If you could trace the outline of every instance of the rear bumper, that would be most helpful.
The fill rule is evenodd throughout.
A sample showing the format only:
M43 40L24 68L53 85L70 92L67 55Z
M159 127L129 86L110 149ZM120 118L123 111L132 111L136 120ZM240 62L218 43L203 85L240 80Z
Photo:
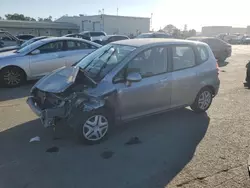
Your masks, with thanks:
M214 96L216 96L218 94L220 85L220 81L219 78L215 86L214 87Z
M66 113L65 114L65 109L64 105L59 106L54 108L42 110L37 104L34 99L34 97L28 97L27 102L27 103L33 112L40 118L42 123L44 126L45 127L49 127L54 125L55 123L55 119L58 118L62 118L64 117Z

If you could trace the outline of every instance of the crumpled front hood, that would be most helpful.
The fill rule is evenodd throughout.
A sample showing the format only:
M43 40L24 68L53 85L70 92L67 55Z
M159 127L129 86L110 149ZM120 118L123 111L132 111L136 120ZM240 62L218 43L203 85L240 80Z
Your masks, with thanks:
M22 55L18 53L13 53L17 50L10 50L12 51L1 52L0 55L0 61L1 59L10 58L18 57L22 56Z
M75 81L77 75L79 71L79 67L63 67L54 71L50 74L46 76L45 76L36 83L33 88L37 88L40 90L53 93L59 93L63 92L72 85Z

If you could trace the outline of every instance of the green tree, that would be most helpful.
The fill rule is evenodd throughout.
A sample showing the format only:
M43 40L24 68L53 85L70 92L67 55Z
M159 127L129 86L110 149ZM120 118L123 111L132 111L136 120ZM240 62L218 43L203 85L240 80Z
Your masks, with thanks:
M182 35L180 29L177 29L177 28L173 30L172 34L174 38L182 38Z
M22 14L19 14L16 13L12 14L6 14L5 17L7 20L15 20L30 21L37 21L35 19L31 17L27 17Z
M196 30L194 29L188 31L190 37L195 36L196 36Z
M177 29L174 25L170 24L168 25L167 25L162 29L166 32L172 34L175 29Z
M41 22L52 22L52 16L47 17L49 18L40 18L39 16L38 21Z

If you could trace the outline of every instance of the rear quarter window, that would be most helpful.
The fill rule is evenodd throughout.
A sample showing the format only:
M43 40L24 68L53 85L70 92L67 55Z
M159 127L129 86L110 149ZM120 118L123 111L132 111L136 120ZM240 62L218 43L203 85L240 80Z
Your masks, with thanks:
M209 56L209 53L207 47L202 45L198 45L200 46L197 46L197 49L199 57L201 61L201 63L202 63L208 60Z

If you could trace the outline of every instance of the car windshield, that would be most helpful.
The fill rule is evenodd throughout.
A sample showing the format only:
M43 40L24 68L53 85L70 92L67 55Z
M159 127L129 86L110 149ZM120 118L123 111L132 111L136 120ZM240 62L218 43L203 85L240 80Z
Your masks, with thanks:
M141 34L136 37L137 38L148 38L152 37L152 34Z
M22 48L34 42L35 39L31 38L33 39L28 40L21 45L20 48Z
M25 46L20 48L20 49L15 52L18 53L22 53L34 48L35 47L40 45L37 44L41 43L42 45L42 42L41 41L38 41L34 42Z
M83 58L76 66L78 66L82 69L87 73L87 75L96 81L100 80L110 71L117 65L128 55L137 48L135 48L135 47L122 45L114 44L109 44L100 48L89 55Z

